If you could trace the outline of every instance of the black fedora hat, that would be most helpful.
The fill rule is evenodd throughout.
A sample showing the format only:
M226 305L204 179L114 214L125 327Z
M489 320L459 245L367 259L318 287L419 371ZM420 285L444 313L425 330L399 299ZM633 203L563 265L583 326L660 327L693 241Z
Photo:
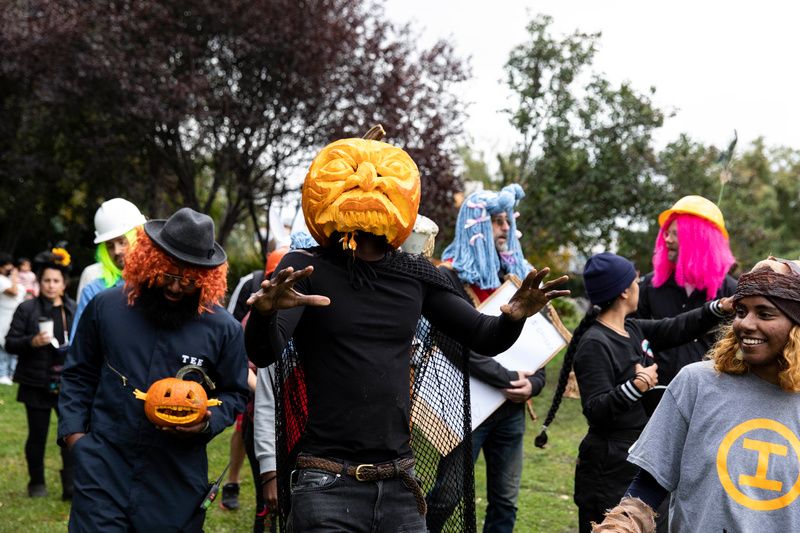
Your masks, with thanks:
M207 215L187 207L180 209L167 219L159 219L147 221L144 225L144 230L153 242L173 258L193 266L211 268L219 266L227 260L226 254L222 247L214 241L215 231L214 221Z

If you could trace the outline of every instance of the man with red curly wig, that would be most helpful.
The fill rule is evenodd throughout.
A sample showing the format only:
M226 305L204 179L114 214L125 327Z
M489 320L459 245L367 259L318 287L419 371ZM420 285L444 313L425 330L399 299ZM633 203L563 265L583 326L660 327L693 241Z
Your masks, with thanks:
M714 203L701 196L690 195L680 199L669 209L661 213L658 218L660 229L657 237L653 259L654 271L643 277L640 283L638 317L657 319L668 318L701 306L708 301L733 295L737 281L728 274L735 261L729 245L729 238L722 213ZM659 366L658 375L659 384L668 385L681 369L688 364L700 361L713 343L714 334L708 334L681 346L661 351L655 355Z
M232 422L235 413L242 410L247 393L247 365L241 326L219 304L226 291L227 264L225 251L214 241L214 223L210 217L183 207L166 220L149 220L137 235L137 246L127 255L124 270L125 285L99 293L87 306L76 333L61 380L59 442L71 450L75 464L75 489L69 524L69 531L201 531L206 514L200 507L208 488L206 444ZM210 394L222 402L199 421L183 427L165 428L154 426L145 415L143 403L134 397L134 389L147 390L154 381L173 376L187 364L204 373Z

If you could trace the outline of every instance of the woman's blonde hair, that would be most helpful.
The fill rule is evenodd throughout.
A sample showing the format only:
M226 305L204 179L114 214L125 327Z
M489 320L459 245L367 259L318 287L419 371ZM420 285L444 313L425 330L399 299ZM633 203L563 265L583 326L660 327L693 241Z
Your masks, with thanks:
M778 359L779 368L778 383L782 390L789 392L800 392L800 326L795 324L789 332L788 339ZM734 333L730 324L708 354L708 358L714 361L715 369L719 372L736 375L741 375L749 372L749 365L743 360L735 357L740 350L739 342Z

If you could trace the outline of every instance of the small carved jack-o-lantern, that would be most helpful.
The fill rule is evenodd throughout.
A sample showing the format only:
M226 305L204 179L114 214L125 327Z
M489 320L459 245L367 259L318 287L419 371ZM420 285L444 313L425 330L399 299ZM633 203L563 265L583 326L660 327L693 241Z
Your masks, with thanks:
M209 400L203 386L199 383L182 379L186 374L193 371L197 371L201 373L211 389L215 386L201 367L194 365L187 365L179 370L175 378L164 378L153 383L145 394L136 388L133 395L138 399L145 401L144 407L146 416L153 424L163 427L188 426L198 423L204 419L208 407L220 405L222 401L215 399Z
M413 229L420 201L420 178L417 166L408 154L400 148L378 140L373 127L364 139L342 139L327 145L316 157L312 163L304 182L302 196L302 205L308 228L315 240L324 246L328 245L332 234L337 231L345 236L344 245L354 250L355 242L350 238L354 232L361 231L384 236L392 247L397 248L406 239Z

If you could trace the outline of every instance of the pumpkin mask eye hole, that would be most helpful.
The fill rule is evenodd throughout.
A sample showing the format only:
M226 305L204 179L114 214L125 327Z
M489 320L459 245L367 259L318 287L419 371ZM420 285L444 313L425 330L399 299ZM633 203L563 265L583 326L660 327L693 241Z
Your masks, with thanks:
M187 394L187 399L192 400L194 400L195 396L195 395L194 391L190 390L189 390Z
M171 397L171 389L167 389L164 394L164 397Z

